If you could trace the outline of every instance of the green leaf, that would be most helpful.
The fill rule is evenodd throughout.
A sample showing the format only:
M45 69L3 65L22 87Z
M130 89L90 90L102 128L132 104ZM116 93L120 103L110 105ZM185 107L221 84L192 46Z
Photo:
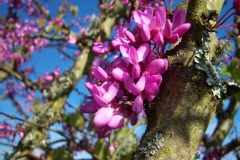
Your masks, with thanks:
M236 93L234 96L238 102L239 100L240 102L240 92Z
M40 18L38 18L37 21L40 26L44 26L46 23L46 19Z
M237 67L234 71L234 72L232 76L233 80L234 78L239 84L240 82L240 69L238 68Z
M48 33L52 30L53 26L51 25L49 25L45 27L45 31Z
M220 73L227 76L231 77L231 72L229 71L229 67L227 66L223 66L221 69Z
M102 149L104 141L103 139L98 139L98 140L95 144L94 148L94 152L96 155L100 155L99 154Z
M121 157L120 156L120 160L131 160L132 157L132 153L127 154L129 155L125 155Z
M128 132L128 130L124 129L122 129L118 132L117 133L115 137L116 139L123 138Z
M73 127L84 128L85 122L84 118L83 117L79 112L76 112L71 114L65 115L64 116L64 120L66 123L67 124Z
M56 150L52 150L49 155L47 159L48 160L73 160L72 155L66 150L62 148L57 148Z
M79 10L78 6L76 6L72 5L70 9L72 12L72 16L77 16Z
M221 69L220 73L224 75L229 76L233 79L237 81L239 84L240 80L240 68L239 68L236 66L240 64L240 60L238 59L234 59L229 66L223 66Z
M65 12L62 12L58 14L57 17L57 18L61 19L65 16Z
M8 23L7 26L10 30L11 29L15 27L15 24L13 23Z
M56 32L59 33L61 32L61 27L56 24L53 24L53 27Z
M107 154L108 150L108 147L104 145L105 143L104 139L99 139L95 144L94 149L94 153L101 159L106 159Z

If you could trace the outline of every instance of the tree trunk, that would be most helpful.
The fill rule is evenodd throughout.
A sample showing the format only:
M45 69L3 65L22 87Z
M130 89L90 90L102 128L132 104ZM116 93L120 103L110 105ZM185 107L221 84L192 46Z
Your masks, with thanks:
M205 72L197 69L195 59L196 53L193 49L200 48L205 48L200 43L204 29L203 25L204 19L208 17L208 13L211 13L211 10L216 10L218 15L224 0L215 0L211 1L203 0L190 0L188 6L187 22L191 22L191 28L187 34L182 38L182 42L173 49L168 52L168 56L169 64L169 68L163 76L163 82L160 88L160 92L153 102L145 106L148 122L147 130L140 142L140 144L133 156L133 159L165 159L169 160L172 159L189 160L194 158L196 152L202 137L215 113L217 107L223 99L213 95L213 86L208 85L207 80L210 77ZM211 32L210 34L209 41L203 42L209 46L207 56L211 59L216 55L218 43L215 33ZM200 65L206 65L201 63Z

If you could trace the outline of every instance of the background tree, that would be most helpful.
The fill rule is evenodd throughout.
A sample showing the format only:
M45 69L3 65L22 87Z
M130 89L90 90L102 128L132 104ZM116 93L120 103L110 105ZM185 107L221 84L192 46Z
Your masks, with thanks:
M132 1L102 0L98 2L99 14L83 17L78 15L78 7L64 0L60 3L55 1L21 0L2 0L0 4L7 12L0 17L0 78L2 93L2 98L0 131L1 145L12 147L11 152L3 152L4 159L74 159L74 154L85 150L95 159L193 159L197 156L206 159L219 159L232 151L237 151L240 143L238 135L232 128L237 128L234 124L234 119L238 109L240 72L239 68L238 39L238 31L233 30L234 26L237 30L240 26L236 17L233 24L227 24L227 20L235 15L239 15L240 1L225 1L232 4L225 6L229 9L218 18L224 4L224 0L214 0L210 2L206 0L166 1L154 1L150 0ZM52 60L52 64L56 63L55 69L42 71L46 63L36 66L35 56L48 52L47 57ZM211 136L204 135L208 125L216 113L218 124ZM58 66L55 58L51 58L53 52L59 54L66 64ZM143 136L134 133L137 127L144 127L147 123L147 129ZM225 145L223 141L234 132L236 136L232 141ZM223 37L217 38L216 33L219 28L226 28ZM7 100L11 101L16 111L9 110L4 104ZM52 137L51 133L57 134L62 138L56 140ZM221 101L228 98L229 104L224 106ZM220 79L218 67L222 67L220 71L225 79ZM88 80L85 84L90 93L86 92L82 84ZM42 155L38 155L37 148L43 151ZM79 7L84 7L83 2L79 2ZM55 128L56 124L62 128ZM229 42L234 42L233 47ZM58 147L53 146L58 143Z

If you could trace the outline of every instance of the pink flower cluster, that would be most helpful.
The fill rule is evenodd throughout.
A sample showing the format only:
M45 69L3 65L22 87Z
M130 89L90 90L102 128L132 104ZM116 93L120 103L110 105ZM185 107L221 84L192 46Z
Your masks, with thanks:
M44 73L44 75L39 77L38 82L38 87L41 89L47 88L49 85L51 83L59 78L60 74L59 68L57 67L55 67L55 69L53 73L47 73L49 72Z
M9 18L7 22L3 23L0 23L0 63L2 63L6 65L10 62L14 60L18 62L19 66L23 65L26 59L25 59L24 55L16 54L14 50L20 49L20 48L24 49L30 53L33 53L36 49L41 50L47 45L48 41L45 39L37 37L35 38L28 38L28 36L32 36L39 32L39 29L34 21L25 20L25 22L24 23L16 22L18 21L12 18Z
M24 130L19 129L13 130L10 129L10 125L5 123L4 124L0 124L0 138L10 138L8 137L12 135L14 138L16 135L17 133L21 139L22 138L24 137Z
M190 23L185 23L186 13L177 9L174 11L173 20L167 19L167 15L165 10L162 6L154 8L152 7L146 7L144 11L136 10L132 12L132 16L133 20L136 25L132 31L128 28L132 27L130 23L123 26L115 26L116 35L109 45L95 42L92 50L99 54L105 54L111 51L120 52L120 56L116 56L111 64L106 63L101 66L93 67L92 70L92 74L94 78L93 82L86 82L85 85L91 94L90 101L87 102L80 107L80 111L84 113L96 113L93 122L97 129L98 138L103 138L109 135L113 129L117 129L123 126L124 122L124 118L128 118L131 124L135 125L138 119L138 116L143 110L145 100L151 102L158 93L162 80L162 74L168 69L168 61L164 57L164 51L167 43L173 44L185 33L187 32L190 27Z

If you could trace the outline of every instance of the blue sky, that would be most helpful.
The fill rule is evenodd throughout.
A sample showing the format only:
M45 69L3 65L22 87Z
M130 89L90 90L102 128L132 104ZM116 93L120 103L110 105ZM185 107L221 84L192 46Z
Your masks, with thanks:
M65 71L65 70L70 68L73 64L74 63L70 61L66 61L60 58L59 53L54 49L46 49L42 51L44 52L35 52L31 60L25 65L28 66L34 66L34 68L37 68L36 73L36 74L31 76L31 78L35 78L41 75L47 71L52 72L56 66L59 66L61 72ZM71 0L69 1L73 4L78 6L79 8L79 16L84 17L87 15L91 15L93 13L97 14L98 10L98 5L97 7L98 0L80 0L82 1L76 0ZM10 101L6 100L7 101L0 101L0 111L1 111L12 114L16 114L16 111L12 105ZM72 92L68 99L68 103L69 101L73 106L77 108L81 104L83 100L81 96L79 96L76 92ZM217 123L216 118L214 118L208 128L207 131L208 134L211 134ZM87 92L87 91L84 86L84 78L77 86L78 89L85 93ZM7 13L7 7L1 6L0 13L0 15L3 15ZM54 141L55 140L61 138L58 134L51 133L51 138L52 136ZM78 153L77 157L86 157L84 158L90 157L85 153ZM59 6L51 6L50 8L51 12L56 12L58 7ZM73 55L73 54L76 50L72 49L68 49L66 50L69 54ZM236 117L235 122L240 120L240 111L238 111ZM138 132L143 133L143 132L145 128L137 128ZM57 125L54 125L53 128L56 129L61 129L61 126ZM231 137L228 137L224 142L224 144L231 140ZM0 121L5 120L3 119L7 119L1 115L0 116ZM225 159L230 159L234 157L230 155L229 155ZM238 124L237 128L239 134L240 132L240 126ZM223 32L219 32L219 37L220 37L224 34ZM0 146L0 147L0 151L7 149ZM180 1L176 1L173 4L173 8L176 4ZM74 111L70 109L66 111L69 112ZM229 3L228 6L231 6L231 3ZM226 11L225 7L223 11L223 12ZM232 22L233 19L228 20ZM0 89L2 89L1 85ZM224 103L227 104L227 102ZM1 160L1 155L0 158Z

